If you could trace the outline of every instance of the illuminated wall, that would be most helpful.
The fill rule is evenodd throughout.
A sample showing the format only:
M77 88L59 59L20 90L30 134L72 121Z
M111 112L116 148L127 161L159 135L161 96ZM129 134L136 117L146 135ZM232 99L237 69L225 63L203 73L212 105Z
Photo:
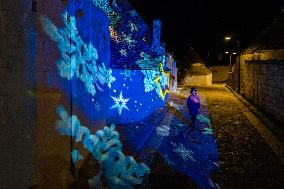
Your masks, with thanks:
M116 3L114 7L119 17L119 18L115 26L110 26L110 33L111 61L110 65L113 71L114 76L116 80L113 85L110 95L112 99L112 104L109 113L109 121L117 123L129 123L141 120L150 115L157 107L164 106L167 96L169 92L168 87L169 73L166 69L165 63L164 48L160 43L161 24L158 20L154 22L153 30L154 34L151 33L148 27L132 6L125 0L123 0Z
M87 125L90 132L94 133L110 123L126 123L138 121L146 117L158 107L163 106L168 94L168 80L169 74L165 69L165 59L162 51L151 48L152 36L147 26L127 1L121 1L111 7L106 0L72 0L32 1L25 0L21 1L5 1L2 6L7 10L13 10L10 14L0 13L8 17L2 32L8 36L1 45L1 49L8 55L1 66L6 69L0 73L8 82L1 82L1 120L4 124L3 133L10 133L4 147L11 153L16 154L3 158L10 164L4 169L15 173L12 178L0 177L10 181L9 188L23 188L47 186L51 188L67 188L66 184L71 181L70 173L79 168L88 152L82 150L82 146L66 136L60 136L55 128L55 124L57 119L56 110L59 105L63 104L67 112L78 117L83 125ZM9 120L4 119L6 113L10 115ZM16 22L9 19L15 15ZM8 137L4 134L2 138ZM14 179L20 181L15 183ZM6 104L2 101L10 102Z

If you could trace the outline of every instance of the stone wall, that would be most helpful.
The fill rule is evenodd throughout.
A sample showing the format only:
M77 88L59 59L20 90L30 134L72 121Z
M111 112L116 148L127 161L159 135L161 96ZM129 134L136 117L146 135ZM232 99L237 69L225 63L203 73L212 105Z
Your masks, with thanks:
M284 121L284 97L283 99L284 93L284 61L266 60L253 60L251 61L246 61L243 70L243 74L244 72L243 78L245 78L244 83L244 87L242 90L247 98L266 112L271 114L277 119L282 122Z
M36 170L35 163L35 137L35 101L28 96L28 91L34 87L33 72L34 70L32 59L25 54L25 50L29 41L24 35L24 31L28 29L28 25L23 24L31 13L28 11L25 18L23 15L30 7L26 5L26 1L11 0L9 1L1 1L0 6L0 129L1 127L0 136L0 184L1 188L27 188L33 185L33 176Z
M237 60L235 65L233 65L232 69L232 73L229 77L228 85L229 85L235 90L239 92L257 106L267 113L271 115L276 119L283 122L284 120L284 104L283 100L284 90L284 81L283 83L284 75L284 49L280 49L276 50L265 50L258 52L242 54L240 60L240 67Z
M66 188L73 179L71 175L75 167L71 163L71 153L72 147L78 147L68 137L60 136L55 127L55 123L59 119L56 113L56 108L63 103L69 114L84 115L92 116L80 116L83 125L93 125L94 121L102 127L105 123L105 115L101 114L95 117L94 110L88 105L92 98L85 98L78 83L75 79L71 81L65 78L60 77L56 64L61 55L57 45L43 29L41 21L41 16L46 16L59 28L64 27L62 14L67 5L66 1L50 1L11 0L1 2L0 7L0 125L1 129L0 136L0 167L0 188ZM83 12L80 22L90 26L85 30L84 37L91 36L100 56L99 61L104 62L107 67L109 63L109 44L108 17L101 11L97 9L90 14ZM90 10L90 6L86 5L84 10ZM88 128L92 131L100 128ZM100 117L101 122L97 122L97 117ZM83 105L90 108L82 109ZM84 21L86 17L90 22Z
M226 82L228 78L228 66L213 66L209 68L212 73L212 80L213 84L214 82L218 83L222 82Z

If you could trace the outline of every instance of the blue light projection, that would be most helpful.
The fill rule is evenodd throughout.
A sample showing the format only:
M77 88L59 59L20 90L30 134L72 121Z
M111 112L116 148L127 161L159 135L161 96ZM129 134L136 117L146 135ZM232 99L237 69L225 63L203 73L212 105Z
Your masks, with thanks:
M117 109L117 110L119 114L120 115L123 109L125 109L129 110L127 106L127 101L128 103L129 99L124 99L122 95L122 91L121 90L119 97L115 97L111 96L114 101L114 105L110 107L112 108L110 109Z
M42 16L41 20L44 31L48 34L51 39L56 42L59 49L61 53L61 59L56 62L58 71L61 77L65 78L69 80L74 76L83 82L88 93L90 93L93 97L96 93L96 88L102 91L101 85L107 84L108 87L111 88L111 84L116 80L112 75L112 70L106 68L103 62L102 65L103 66L97 65L98 55L96 48L94 47L92 43L87 44L83 42L83 41L79 34L76 24L76 18L69 15L66 11L62 15L63 23L64 21L65 28L57 28L47 16Z
M156 71L142 70L142 72L145 76L144 81L145 92L149 92L150 91L155 90L156 92L162 100L164 100L167 93L169 93L169 90L165 87L169 85L168 84L169 73L164 71L162 64L163 65L161 62L160 67L160 71Z
M78 150L73 149L71 153L71 156L73 164L75 164L79 161L84 159L82 155L78 152Z
M126 0L122 2L124 3L115 4L116 10L118 15L120 19L117 21L116 25L110 26L111 48L111 67L113 68L120 69L125 68L133 70L148 69L154 69L158 70L161 59L157 60L154 63L153 60L158 59L162 54L152 47L151 40L152 42L152 36L150 31L145 23L130 4ZM150 57L146 57L151 61L144 60L140 55L141 51L145 53ZM140 64L137 64L137 61L141 59ZM143 65L143 63L147 63L147 65ZM125 52L125 51L127 51L127 57Z
M108 188L132 188L132 186L137 184L141 184L143 179L144 175L150 172L148 166L143 163L137 163L132 156L125 156L122 152L122 145L119 139L119 135L117 131L115 131L115 125L112 124L110 127L105 126L103 130L98 130L95 135L92 135L87 127L83 126L78 119L76 115L69 116L64 107L62 105L57 107L57 113L60 118L56 123L56 129L60 135L63 135L73 137L76 142L82 141L83 146L95 157L102 166L103 175L108 183ZM94 178L89 180L90 185L94 184L98 177L95 176ZM78 156L78 151L73 150L72 155Z

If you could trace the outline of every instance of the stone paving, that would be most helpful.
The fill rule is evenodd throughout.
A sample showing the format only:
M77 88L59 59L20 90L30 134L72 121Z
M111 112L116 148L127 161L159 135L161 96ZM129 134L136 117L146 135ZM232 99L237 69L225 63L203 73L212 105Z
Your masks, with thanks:
M265 189L272 188L283 188L284 184L284 166L277 154L270 147L262 136L254 126L255 122L251 122L250 113L246 107L228 90L223 85L215 85L210 87L197 87L201 102L200 115L198 116L196 128L192 130L190 118L186 105L186 98L189 93L189 88L182 88L178 94L171 94L166 107L159 109L149 117L139 123L117 126L123 146L123 150L125 154L134 156L137 161L146 163L151 168L151 173L145 177L142 184L134 187L138 189L191 188L218 188L241 189L245 188L252 189L261 188Z

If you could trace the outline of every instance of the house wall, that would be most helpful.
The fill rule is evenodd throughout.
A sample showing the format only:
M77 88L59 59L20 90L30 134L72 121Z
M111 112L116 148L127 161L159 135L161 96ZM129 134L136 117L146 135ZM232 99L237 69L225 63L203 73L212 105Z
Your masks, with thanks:
M208 74L210 75L193 76L186 76L183 80L184 85L212 85L212 74Z
M28 188L32 187L43 188L66 188L75 179L70 175L74 173L75 165L71 163L71 152L73 148L81 149L69 137L60 136L55 126L59 118L56 112L57 106L62 105L67 109L68 113L78 116L82 124L89 126L90 131L101 129L105 124L108 110L109 90L102 74L100 77L100 85L95 94L90 94L87 88L87 81L74 75L69 79L67 75L71 73L69 65L71 59L62 57L69 52L71 39L74 44L81 44L82 56L86 60L90 54L95 56L96 52L86 52L92 48L82 45L92 43L97 52L98 57L92 57L96 65L100 65L101 74L105 72L102 63L108 68L110 56L108 18L106 14L98 8L92 5L90 0L80 1L80 5L70 1L34 1L26 0L20 1L12 0L1 2L0 8L0 42L0 116L1 120L0 145L1 156L0 161L1 168L0 175L0 182L1 188ZM77 36L72 36L69 42L59 44L58 35L70 35L71 31L67 29L59 34L55 32L68 26L63 23L70 18L62 15L66 10L70 17L76 17ZM97 101L100 105L100 113L97 112ZM78 35L82 39L82 43L77 39ZM86 151L81 153L85 157ZM78 14L79 8L83 11ZM70 44L65 47L61 44ZM64 60L66 64L61 64ZM79 163L76 168L80 167Z
M280 121L284 121L284 105L282 95L283 97L284 89L283 83L284 75L284 69L283 65L284 55L284 49L277 50L265 50L261 52L253 53L249 53L241 55L240 62L240 74L239 71L239 65L235 64L232 68L232 75L229 84L234 90L238 91L238 83L240 80L240 93L264 111L270 114L276 119Z
M228 78L228 66L213 66L209 68L212 73L212 80L213 84L214 82L218 83L222 82L226 82Z
M252 61L246 61L244 69L244 78L246 78L243 91L246 97L252 102L258 106L266 112L272 115L278 120L282 122L284 121L284 101L283 97L284 93L284 85L283 81L284 77L284 61L277 61L269 60L265 61L261 60L254 60Z
M35 142L35 100L28 95L30 90L34 87L34 57L29 56L25 53L28 43L32 41L24 35L24 31L28 29L28 25L24 25L25 22L31 22L34 20L27 20L29 14L24 17L25 13L30 11L29 1L22 1L12 0L1 2L0 7L0 82L0 126L1 130L0 135L0 152L1 156L0 161L0 184L1 188L27 188L33 185L33 176L36 171L35 162L35 151L36 147ZM33 35L31 31L29 35Z

